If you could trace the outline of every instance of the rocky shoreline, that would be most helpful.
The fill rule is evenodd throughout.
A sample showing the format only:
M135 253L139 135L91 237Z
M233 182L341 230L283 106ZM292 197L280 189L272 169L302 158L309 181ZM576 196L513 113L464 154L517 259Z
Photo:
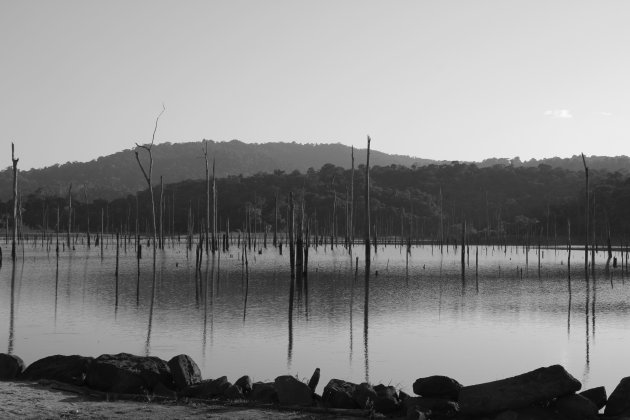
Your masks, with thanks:
M81 389L92 390L113 399L123 396L137 396L152 399L190 401L238 401L248 404L272 405L277 408L297 408L306 411L357 417L380 415L388 417L415 419L502 420L589 420L593 419L630 420L630 377L624 378L608 397L604 386L579 392L582 384L559 365L541 368L509 378L465 387L455 379L444 376L419 377L413 384L413 397L391 386L364 383L358 384L332 378L319 395L317 391L319 379L319 368L315 371L309 382L305 383L290 375L279 376L272 382L253 382L246 374L232 383L224 376L214 379L202 379L200 371L193 359L186 355L178 355L167 361L157 358L121 353L102 355L96 358L74 355L57 355L45 357L25 367L22 359L15 355L0 354L0 381L25 380L29 381L44 380L58 381Z

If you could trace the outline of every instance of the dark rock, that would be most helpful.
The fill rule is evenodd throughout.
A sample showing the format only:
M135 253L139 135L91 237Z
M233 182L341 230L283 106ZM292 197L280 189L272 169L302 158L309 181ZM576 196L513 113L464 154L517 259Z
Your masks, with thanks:
M607 400L607 396L606 392L605 387L601 386L600 387L592 388L584 391L579 394L589 399L594 403L598 410L601 410L606 404Z
M244 399L246 397L243 393L241 388L237 385L231 385L224 393L224 397L230 400Z
M158 383L170 389L174 388L173 380L167 362L157 357L150 357L138 356L126 353L113 354L104 354L93 360L89 367L86 383L92 388L107 392L126 394L143 394L147 392L152 392Z
M407 413L406 419L409 420L427 420L428 418L426 414L418 410L414 409L413 409L408 412Z
M212 379L204 380L196 384L191 385L183 389L180 393L181 396L204 399L210 399L223 396L225 392L231 385L228 381L226 375L213 380Z
M377 394L373 387L367 383L361 383L355 387L352 393L352 397L359 408L369 408L371 403L372 405L377 398Z
M597 417L598 410L594 403L586 397L576 394L572 394L557 399L553 405L554 410L567 418L573 420L597 420L598 416Z
M373 387L377 395L374 401L374 407L375 411L385 414L392 413L399 410L400 406L397 396L396 389L392 386L387 386L380 384Z
M293 376L289 375L283 375L276 378L274 382L274 386L278 394L278 400L281 405L288 405L309 406L313 404L313 391L309 388L307 384L303 383Z
M309 379L308 387L314 392L319 382L320 378L320 369L316 368L310 380Z
M154 386L153 391L153 395L163 397L174 399L177 399L177 393L173 390L168 388L160 382L159 382Z
M576 392L581 386L580 382L573 377L560 365L540 368L530 372L506 379L465 387L460 390L458 400L461 413L472 415L490 414L502 411L527 407L540 403L548 402L556 398Z
M405 399L410 398L410 396L403 391L401 390L399 390L398 395L398 397L401 402L407 400Z
M20 379L31 380L48 379L81 386L86 383L86 377L94 359L90 357L86 357L77 355L54 355L40 359L28 366L20 376Z
M261 402L272 403L278 403L278 395L274 385L274 383L267 383L257 382L252 385L252 390L248 397L249 399Z
M183 354L171 358L172 359L167 362L170 369L176 389L180 390L190 385L201 382L202 378L200 370L198 366L190 356Z
M610 395L606 404L604 412L605 416L630 416L630 377L624 377Z
M24 363L22 359L16 355L12 355L0 353L0 380L10 380L14 379L22 373L24 369Z
M353 394L357 385L355 384L338 379L331 379L324 389L322 396L322 399L325 404L333 408L344 408L349 409L360 408L353 398Z
M573 419L567 419L547 408L543 407L538 407L529 407L521 409L504 411L493 417L493 420L575 420Z
M417 395L425 397L445 398L446 399L457 400L459 392L462 386L459 382L446 376L435 375L430 377L420 378L415 381L413 385L413 392Z
M428 416L433 416L446 419L454 418L459 412L458 403L441 398L415 397L410 397L402 402L402 406L406 409L407 413L416 410L424 413Z
M248 395L252 390L252 381L250 377L248 375L244 375L236 381L234 385L239 386L244 395Z

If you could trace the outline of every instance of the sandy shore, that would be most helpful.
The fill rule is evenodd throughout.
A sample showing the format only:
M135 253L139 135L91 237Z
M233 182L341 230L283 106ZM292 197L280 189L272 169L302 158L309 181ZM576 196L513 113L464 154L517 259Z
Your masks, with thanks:
M43 381L39 382L0 382L0 419L203 419L329 419L341 417L320 414L302 413L294 411L280 411L268 408L231 406L221 404L161 402L109 401L83 394L61 389L53 383Z

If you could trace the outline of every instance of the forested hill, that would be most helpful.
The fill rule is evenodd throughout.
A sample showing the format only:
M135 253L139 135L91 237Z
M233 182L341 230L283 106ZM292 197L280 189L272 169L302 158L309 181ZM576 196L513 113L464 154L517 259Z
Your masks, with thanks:
M401 166L378 166L371 168L371 220L380 236L407 234L412 231L414 237L435 238L442 234L452 242L460 239L462 221L466 221L468 233L479 239L499 240L505 237L518 238L529 237L535 243L543 238L551 243L556 236L566 238L569 221L574 245L584 239L585 194L584 172L555 168L543 165L533 168L495 165L484 169L472 164L453 163L412 168ZM278 226L282 231L286 228L287 196L292 192L299 203L304 196L304 207L314 233L345 235L351 194L354 190L353 224L358 238L364 223L363 193L365 184L364 165L359 165L353 176L350 170L328 164L317 170L286 173L279 171L247 177L231 176L217 180L218 225L223 230L229 224L231 231L244 229L247 212L254 231L271 231L275 225L275 207L278 202ZM630 227L626 212L630 205L630 178L618 172L591 170L589 174L590 233L601 244L605 243L609 231L615 244L627 243ZM102 213L106 230L134 228L137 209L143 234L147 233L151 214L149 194L145 189L138 197L131 195L111 201L94 200L86 208L81 191L76 193L72 205L74 231L85 231L89 211L92 231L99 227ZM197 231L205 215L205 181L184 181L164 186L165 231L184 234L191 224ZM54 228L58 208L61 216L60 231L66 231L68 216L67 196L57 198L31 195L22 199L24 223L37 231L47 225L49 230ZM12 207L9 199L0 204L0 214L8 215Z
M71 182L75 191L82 190L84 183L87 187L88 199L102 198L107 200L132 194L144 189L146 185L134 156L133 150L129 149L87 162L73 162L20 172L19 186L23 197L33 193L56 196L65 194ZM260 173L272 173L276 170L291 172L295 170L305 173L311 168L318 169L327 163L347 169L351 166L351 152L349 146L338 144L319 144L275 143L251 144L233 140L228 142L208 142L209 157L216 159L216 176L221 178L231 175L249 176ZM164 183L170 183L205 178L205 163L202 150L203 142L165 143L155 145L153 149L154 163L154 183L159 183L160 176L164 176ZM537 167L542 164L557 168L579 171L583 170L581 157L576 155L571 158L554 158L524 161L519 159L495 158L476 163L479 168L491 167L495 165L517 167ZM421 167L433 164L450 164L452 163L372 151L371 164L377 166L398 165L408 167ZM611 157L601 157L593 156L588 158L589 166L594 170L627 173L630 168L630 160L627 156ZM8 168L0 173L0 200L11 198L12 186L12 171ZM355 154L355 166L365 162L365 149L356 149ZM141 157L147 157L141 150Z
M71 182L74 186L76 191L86 183L89 197L109 199L132 194L147 187L135 158L133 150L129 149L87 162L73 162L20 172L19 183L23 196L39 191L45 195L63 195ZM305 172L311 167L317 169L327 163L349 168L351 164L351 147L339 144L314 144L280 143L249 144L236 140L226 142L208 141L209 160L216 159L216 176L240 175L247 176L262 172L270 173L276 170ZM156 144L153 148L154 168L153 179L157 184L162 175L165 183L205 178L205 163L203 151L203 142L197 142ZM399 155L392 155L372 150L371 159L374 165L385 165L422 166L435 161ZM0 200L6 200L12 194L12 173L10 168L0 172ZM355 156L355 165L365 161L365 149L356 149ZM140 157L146 158L146 151L140 150Z

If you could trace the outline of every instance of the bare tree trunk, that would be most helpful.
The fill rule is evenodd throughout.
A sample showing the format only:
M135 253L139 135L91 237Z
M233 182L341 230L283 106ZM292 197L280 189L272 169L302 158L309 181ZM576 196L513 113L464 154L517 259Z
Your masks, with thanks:
M350 248L351 250L354 240L354 224L353 226L354 218L353 219L354 211L354 148L352 145L351 152L351 173L350 192L349 215L349 232Z
M205 190L206 206L206 224L205 229L206 239L206 252L209 252L209 241L210 211L210 183L209 174L208 151L208 144L207 140L204 140L204 147L203 151L205 160L205 174L206 186Z
M20 158L15 158L14 151L14 144L12 143L11 147L12 153L13 175L13 194L12 192L13 200L13 221L12 242L12 249L11 253L12 261L15 262L16 258L16 251L17 229L17 215L18 211L17 192L17 173L18 175L17 165Z
M370 219L370 186L369 169L370 147L371 140L369 136L367 138L367 154L365 174L365 218L364 233L365 253L366 277L369 272L370 266L371 251L370 244L370 226L371 228Z
M160 249L164 249L164 243L163 222L163 209L164 201L163 190L164 192L163 183L163 178L164 177L160 176L160 195L159 222L159 245Z
M215 253L217 249L217 193L216 189L215 164L215 160L213 157L212 176L212 200L213 204L212 221L212 253Z
M156 222L155 205L154 194L152 186L152 173L153 165L152 150L151 150L154 143L155 136L157 129L159 120L165 109L163 105L163 109L157 117L155 123L154 131L150 145L140 145L136 144L136 147L144 149L148 152L149 158L149 163L148 174L140 161L138 151L135 151L135 156L139 166L147 183L150 194L151 202L152 225L153 231L152 230L153 242L153 254L156 255L156 249L157 231Z
M89 209L87 193L87 187L84 183L84 197L86 209L86 221L87 241L87 245L88 249L90 248L91 244L90 229L89 210Z
M275 196L274 217L274 229L273 244L275 248L277 245L277 238L278 218L278 193L276 192Z
M289 228L289 240L290 262L291 282L293 282L295 278L295 257L294 234L294 207L293 194L294 193L290 192L289 197Z
M589 191L588 174L589 170L586 164L585 157L582 152L582 158L585 171L585 262L584 260L585 268L585 275L588 279L588 258L589 236Z
M71 233L72 201L72 197L71 192L72 188L72 184L69 185L68 194L68 218L67 235L67 239L66 243L69 251L70 251L71 245Z

